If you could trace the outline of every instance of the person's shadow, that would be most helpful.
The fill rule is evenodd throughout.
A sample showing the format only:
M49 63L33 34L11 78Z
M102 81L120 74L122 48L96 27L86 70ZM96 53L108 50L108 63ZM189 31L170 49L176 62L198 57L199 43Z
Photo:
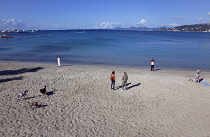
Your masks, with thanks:
M127 90L140 85L142 84L140 83L133 85L129 87L127 87Z
M15 80L23 80L24 77L22 76L18 77L14 77L12 78L2 79L0 81L0 83L7 82Z
M122 88L123 88L122 84L121 86L119 86L113 89L116 90ZM130 85L132 83L127 83L126 86Z
M0 71L0 76L7 75L16 75L30 72L36 72L42 69L45 69L42 67L37 67L35 68L24 68L16 70L6 70Z
M153 71L158 71L163 69L156 69Z

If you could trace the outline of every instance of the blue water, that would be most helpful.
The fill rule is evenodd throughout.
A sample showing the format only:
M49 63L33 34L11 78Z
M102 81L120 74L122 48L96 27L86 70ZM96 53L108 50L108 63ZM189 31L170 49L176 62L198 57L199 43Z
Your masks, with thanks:
M18 33L10 34L14 38L6 39L0 39L0 60L7 61L18 61L37 62L56 63L57 56L61 56L63 64L76 64L95 65L112 66L135 67L145 68L150 66L149 62L153 57L156 61L155 68L184 69L193 69L200 67L203 69L210 69L210 33L190 32L153 32L131 31L101 30L86 30L82 31L70 30L56 31L50 30L52 31L41 31L34 33Z

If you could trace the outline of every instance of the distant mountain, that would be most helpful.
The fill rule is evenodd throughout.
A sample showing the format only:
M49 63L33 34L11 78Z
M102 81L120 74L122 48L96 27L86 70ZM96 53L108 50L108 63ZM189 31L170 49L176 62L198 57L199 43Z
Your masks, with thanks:
M159 29L166 29L166 27L153 28L141 27L132 27L134 26L127 28L118 27L113 30L130 30L143 31L151 31Z
M167 27L152 28L142 27L134 27L124 28L118 27L113 30L130 30L145 31L178 31L193 32L210 32L210 23L208 24L200 24L186 25L174 27L167 28Z
M156 31L178 31L193 32L210 32L210 24L195 24L191 25L186 25L169 28L161 29L156 29Z

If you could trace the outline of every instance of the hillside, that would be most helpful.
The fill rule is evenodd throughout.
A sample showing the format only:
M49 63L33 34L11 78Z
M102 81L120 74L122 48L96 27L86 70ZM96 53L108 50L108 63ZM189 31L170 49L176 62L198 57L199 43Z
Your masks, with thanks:
M178 31L193 32L210 32L210 24L195 24L193 25L187 25L179 26L171 28L160 29L156 29L156 31Z
M164 27L160 28L155 28L139 27L134 27L124 28L118 27L114 29L116 30L129 30L144 31L178 31L193 32L210 32L210 24L195 24L193 25L186 25L174 27L168 28Z

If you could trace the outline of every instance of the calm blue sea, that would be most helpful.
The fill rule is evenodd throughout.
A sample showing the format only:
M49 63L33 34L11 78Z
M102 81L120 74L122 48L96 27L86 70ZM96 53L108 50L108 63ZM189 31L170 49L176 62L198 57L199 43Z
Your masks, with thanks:
M144 68L149 67L151 58L154 58L156 62L155 67L160 69L164 68L173 69L190 69L192 70L198 67L208 70L210 69L210 33L194 32L155 32L133 31L102 30L77 30L47 31L45 30L34 33L18 33L10 34L14 38L4 39L0 39L0 60L5 61L20 61L48 63L56 63L57 56L61 56L63 64L67 64L71 65L76 64L93 65L114 66L131 67Z

